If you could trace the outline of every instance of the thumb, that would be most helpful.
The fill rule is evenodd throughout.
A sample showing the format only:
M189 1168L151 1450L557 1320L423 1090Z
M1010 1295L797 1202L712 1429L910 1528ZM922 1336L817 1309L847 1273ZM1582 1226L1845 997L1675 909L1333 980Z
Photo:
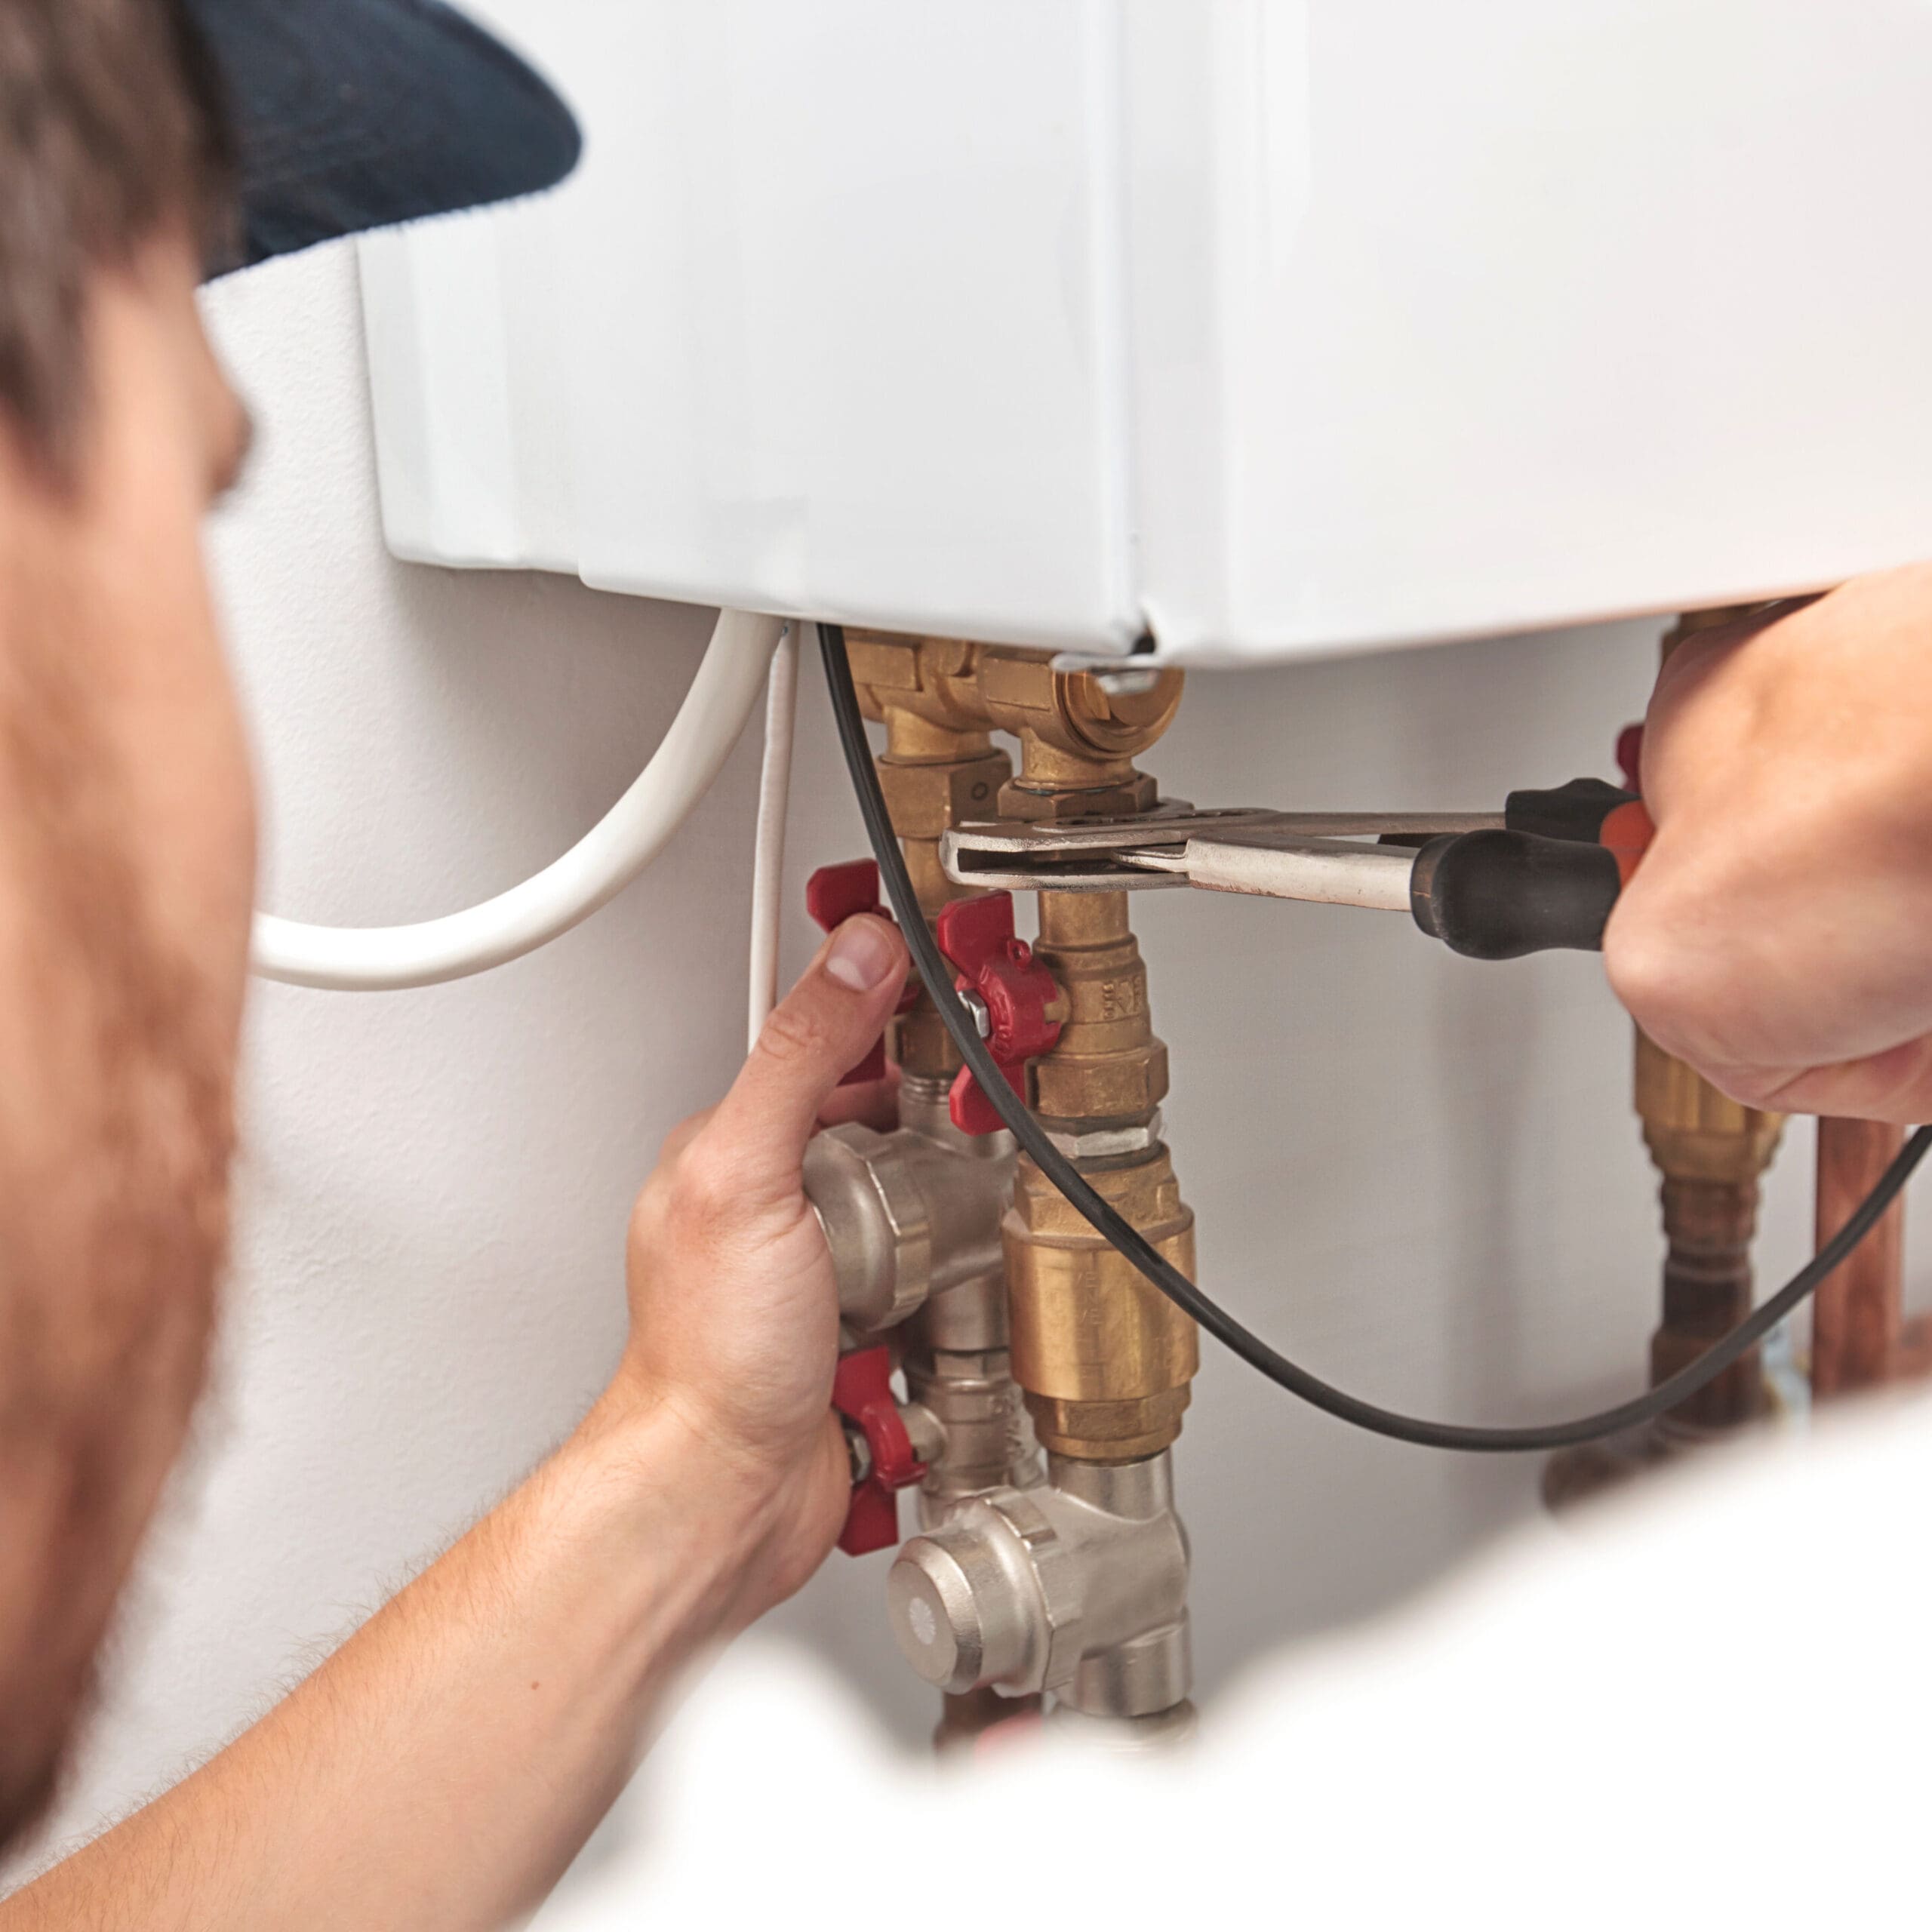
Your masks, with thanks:
M737 1151L734 1168L748 1198L767 1201L797 1189L803 1151L825 1103L843 1075L863 1058L878 1038L899 999L908 965L906 949L896 928L881 918L860 914L838 927L786 998L773 1011L737 1079L714 1114L708 1131Z

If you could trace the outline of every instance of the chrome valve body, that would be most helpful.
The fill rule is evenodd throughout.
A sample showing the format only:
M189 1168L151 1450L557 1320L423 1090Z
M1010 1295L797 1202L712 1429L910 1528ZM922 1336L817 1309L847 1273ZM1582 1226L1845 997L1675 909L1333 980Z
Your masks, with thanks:
M1189 1555L1185 1533L1173 1506L1171 1458L1166 1451L1137 1463L1102 1465L1053 1457L1046 1484L989 1491L953 1504L929 1530L906 1543L888 1577L888 1610L900 1647L920 1675L950 1694L990 1687L1010 1696L1048 1692L1069 1709L1092 1717L1139 1718L1171 1709L1187 1697L1190 1675L1186 1603Z

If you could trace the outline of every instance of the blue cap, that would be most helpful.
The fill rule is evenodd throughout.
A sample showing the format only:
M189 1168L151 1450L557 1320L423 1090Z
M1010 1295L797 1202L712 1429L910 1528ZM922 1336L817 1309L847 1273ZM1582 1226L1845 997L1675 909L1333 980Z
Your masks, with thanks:
M243 221L238 257L220 268L245 266L341 236L536 192L561 181L578 161L582 137L569 109L549 85L503 45L439 0L187 0L187 8L223 80L238 148Z

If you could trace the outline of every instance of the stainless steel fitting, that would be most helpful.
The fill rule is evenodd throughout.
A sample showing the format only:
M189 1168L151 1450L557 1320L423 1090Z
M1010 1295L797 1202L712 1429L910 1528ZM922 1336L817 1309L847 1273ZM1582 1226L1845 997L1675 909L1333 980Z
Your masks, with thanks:
M1041 1480L1041 1459L1023 1396L1011 1377L1009 1353L1003 1348L971 1352L952 1350L926 1351L909 1349L904 1364L909 1389L915 1404L936 1422L941 1444L938 1454L921 1457L929 1469L918 1504L922 1527L934 1527L958 1500L984 1491L1009 1487L1025 1488Z
M1138 1718L1171 1709L1186 1700L1191 1681L1186 1606L1189 1554L1185 1533L1173 1506L1171 1457L1165 1452L1139 1462L1106 1466L1054 1457L1046 1484L993 1491L958 1502L935 1527L906 1543L888 1577L888 1611L902 1651L921 1676L952 1694L989 1686L1009 1696L1048 1692L1070 1709L1094 1717Z
M977 1138L958 1134L942 1117L884 1134L854 1123L831 1128L814 1137L804 1157L804 1188L823 1226L837 1274L841 1318L855 1334L875 1333L899 1324L931 1298L989 1277L1004 1283L1000 1222L1011 1195L1014 1164L1012 1138L1004 1134Z

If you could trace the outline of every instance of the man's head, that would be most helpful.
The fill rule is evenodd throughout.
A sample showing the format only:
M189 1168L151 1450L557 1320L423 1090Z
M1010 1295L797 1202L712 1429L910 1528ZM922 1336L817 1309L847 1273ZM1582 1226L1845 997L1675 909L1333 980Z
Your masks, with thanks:
M0 0L0 1843L46 1802L113 1601L186 1427L202 1377L226 1228L233 1067L246 966L254 841L251 776L202 568L200 524L242 463L248 423L203 334L195 294L203 275L361 230L539 191L570 172L580 146L571 112L540 77L441 0Z
M231 162L211 71L176 0L0 0L0 1837L42 1804L87 1684L89 1662L200 1386L226 1226L232 1069L244 979L254 841L251 776L200 558L201 520L241 460L246 422L203 337L195 295L208 253L231 232Z

